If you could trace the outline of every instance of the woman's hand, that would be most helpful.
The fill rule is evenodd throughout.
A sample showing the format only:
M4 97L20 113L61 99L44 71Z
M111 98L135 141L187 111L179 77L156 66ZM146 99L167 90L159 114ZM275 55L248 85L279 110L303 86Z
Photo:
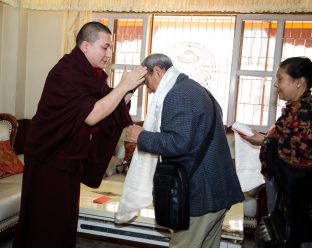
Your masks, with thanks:
M252 130L252 131L254 135L250 136L245 135L239 132L238 133L241 137L253 145L256 145L261 146L263 143L265 137L266 136L260 133L255 130Z

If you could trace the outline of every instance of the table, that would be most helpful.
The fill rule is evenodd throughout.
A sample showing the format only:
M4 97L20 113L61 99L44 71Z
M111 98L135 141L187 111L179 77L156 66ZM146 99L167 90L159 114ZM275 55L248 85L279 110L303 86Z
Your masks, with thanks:
M154 220L154 211L152 205L141 210L138 217L130 223L124 224L114 224L114 216L117 210L123 187L123 183L125 176L121 174L116 174L104 179L103 180L99 188L96 189L90 188L82 184L81 185L80 207L78 225L78 232L83 233L103 236L107 237L151 244L167 247L170 239L170 230L157 225ZM222 238L220 248L236 248L240 247L244 237L243 232L243 203L237 203L227 213L224 220L222 230ZM104 196L104 203L99 204L92 202L97 198Z

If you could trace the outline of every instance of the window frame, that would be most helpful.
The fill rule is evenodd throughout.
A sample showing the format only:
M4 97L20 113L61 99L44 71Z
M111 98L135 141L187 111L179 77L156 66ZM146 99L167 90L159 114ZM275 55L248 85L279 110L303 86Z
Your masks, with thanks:
M229 103L227 117L227 126L231 126L235 121L238 91L238 85L237 81L239 76L249 76L272 77L272 82L270 91L268 124L266 125L248 125L259 131L266 132L268 128L274 124L276 119L276 108L278 95L274 84L276 80L276 73L282 58L284 31L286 21L312 21L312 15L304 15L278 14L280 15L272 14L238 14L236 17L236 21L234 35L233 53L232 57L231 74L229 98ZM273 67L271 71L244 70L240 70L239 66L242 44L243 23L245 20L276 21L277 23L277 29L276 33L273 63Z
M272 82L270 90L268 117L267 125L249 125L253 128L259 131L266 132L269 127L274 124L276 118L277 102L278 97L276 89L274 85L276 78L275 74L281 61L283 49L284 28L287 21L312 21L312 15L295 14L233 14L223 14L226 16L230 15L235 17L235 23L233 45L233 50L230 77L228 107L227 116L225 125L230 126L235 122L236 111L237 107L238 87L238 76L246 76L265 77L272 78ZM272 70L263 71L257 70L240 70L239 66L242 47L243 21L252 21L254 20L265 21L277 21L277 27L274 48L274 54ZM104 18L108 19L108 26L114 34L114 20L119 19L142 19L143 23L141 51L141 62L148 55L153 41L151 32L153 26L154 14L150 13L136 14L138 13L113 13L95 12L93 14L93 18ZM134 120L144 120L147 108L147 94L146 87L140 87L138 94L138 113L136 116L132 116ZM107 73L114 69L124 69L126 64L110 64L106 69ZM170 15L175 16L184 15L177 13L157 13L157 15L162 15L166 16ZM135 65L127 65L129 70ZM216 14L203 13L202 15L214 15ZM195 13L190 13L190 15L199 15Z

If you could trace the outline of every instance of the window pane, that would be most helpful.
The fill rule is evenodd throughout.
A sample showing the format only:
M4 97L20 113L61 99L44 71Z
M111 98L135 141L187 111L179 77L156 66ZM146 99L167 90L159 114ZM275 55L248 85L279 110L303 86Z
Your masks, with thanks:
M114 50L114 56L112 60L112 64L123 64L136 65L140 64L141 47L142 41L143 19L132 19L114 19L114 32L113 36ZM96 18L93 20L103 23L104 25L108 25L108 19L104 18Z
M276 120L280 117L282 112L282 108L283 108L287 105L285 105L286 103L287 102L280 99L278 99L277 104L276 116Z
M111 69L110 80L112 83L113 87L116 87L119 83L121 79L122 75L122 74L124 70L118 69Z
M230 75L233 45L235 17L231 16L155 16L153 28L152 53L158 52L167 54L173 61L175 67L180 71L188 75L193 79L197 81L212 92L222 107L224 116L224 122L227 115L229 89L230 81Z
M114 64L140 64L141 45L142 39L142 33L143 21L140 19L119 19L115 21L114 35L115 51L115 59Z
M109 22L107 18L102 18L98 19L94 19L93 21L97 21L103 24L104 25L108 26L108 22Z
M286 21L285 24L284 30L282 60L290 57L297 56L304 56L312 58L312 21Z
M130 115L135 116L137 116L138 112L138 91L137 89L131 98L131 102ZM125 70L116 69L112 69L111 72L110 77L110 79L113 83L115 88L117 84L118 85L121 79L122 75L124 71Z
M267 125L268 120L269 100L270 95L270 91L272 80L271 78L252 77L246 76L241 76L238 80L238 94L236 114L236 121L241 122L252 125Z
M276 32L277 22L275 21L266 21L248 20L243 22L243 33L242 42L241 63L240 70L253 70L268 71L272 71L273 67L274 49Z

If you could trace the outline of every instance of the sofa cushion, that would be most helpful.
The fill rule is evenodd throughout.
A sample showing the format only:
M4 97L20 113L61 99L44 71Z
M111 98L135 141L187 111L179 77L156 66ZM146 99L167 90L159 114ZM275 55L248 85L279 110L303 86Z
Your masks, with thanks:
M1 179L0 184L0 189L1 187L0 196L0 220L2 220L14 215L19 212L20 206L21 186L23 185L20 183L11 183L7 182L3 183Z
M9 129L8 124L2 121L0 123L0 141L2 141L9 140L10 138L10 133Z
M17 156L20 161L21 161L23 165L25 164L24 161L24 154L18 154Z
M116 156L112 156L112 157L107 168L105 173L105 177L109 177L115 174L116 174L116 170L117 166L119 166L120 165L122 161L118 158Z
M23 165L21 161L18 158L13 149L9 140L4 140L6 141L0 141L0 178L4 178L5 177L23 172Z
M7 177L1 179L0 182L3 183L14 183L21 184L22 182L23 177L23 173L18 173L20 174L17 174Z

